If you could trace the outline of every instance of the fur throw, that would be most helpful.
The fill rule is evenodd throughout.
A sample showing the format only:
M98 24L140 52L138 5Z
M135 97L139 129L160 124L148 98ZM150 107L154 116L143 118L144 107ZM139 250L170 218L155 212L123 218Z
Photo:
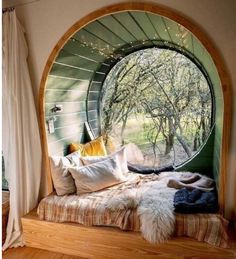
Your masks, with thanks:
M167 187L167 185L170 179L182 180L187 179L191 176L193 176L193 173L185 172L164 172L159 175L158 176L157 180L147 182L141 186L128 189L124 190L122 194L112 198L105 206L112 210L121 209L137 209L137 212L140 219L141 227L141 232L144 238L148 241L152 243L160 243L165 241L173 234L174 230L175 221L174 210L173 202L176 189Z

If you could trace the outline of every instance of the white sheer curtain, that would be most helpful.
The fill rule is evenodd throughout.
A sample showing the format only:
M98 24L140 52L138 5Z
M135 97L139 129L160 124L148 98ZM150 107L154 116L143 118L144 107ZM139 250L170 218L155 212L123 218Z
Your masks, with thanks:
M24 244L22 234L21 217L27 213L37 205L39 191L41 172L41 148L38 125L28 68L27 59L28 52L23 29L18 21L14 10L3 13L3 42L2 46L3 50L3 71L2 76L3 80L2 99L2 133L3 153L5 161L6 177L9 183L10 199L10 210L7 231L7 237L3 249L10 247L22 246Z

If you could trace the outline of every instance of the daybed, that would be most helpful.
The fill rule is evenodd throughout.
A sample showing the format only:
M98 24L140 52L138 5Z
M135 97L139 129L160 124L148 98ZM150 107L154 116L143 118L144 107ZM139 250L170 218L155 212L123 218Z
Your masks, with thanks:
M108 155L101 137L84 145L75 145L76 151L66 157L50 156L51 174L55 191L40 201L37 211L38 216L33 212L25 216L22 220L26 245L69 254L83 256L87 258L94 258L98 255L105 259L108 254L113 258L111 250L119 251L128 250L134 253L157 254L157 244L167 240L172 236L187 236L221 248L226 248L228 244L227 227L228 222L218 213L199 213L191 214L175 213L174 208L174 198L178 188L186 187L212 190L213 180L209 178L196 173L171 171L163 172L156 171L150 174L133 173L128 170L127 158L130 154L132 159L135 153L140 153L133 151L129 152L124 147ZM143 167L134 167L139 170Z
M179 236L188 236L208 243L212 245L224 248L227 247L228 238L226 230L227 228L227 222L221 215L209 213L186 214L174 213L173 204L173 197L176 190L166 186L170 179L185 178L189 178L193 173L165 172L158 175L152 174L148 175L144 175L129 173L128 181L108 188L91 193L80 195L68 195L60 196L53 194L43 199L40 203L38 209L39 219L56 222L74 222L82 224L86 226L108 226L117 227L123 230L130 231L141 231L144 238L152 243L157 243L162 242L172 235Z

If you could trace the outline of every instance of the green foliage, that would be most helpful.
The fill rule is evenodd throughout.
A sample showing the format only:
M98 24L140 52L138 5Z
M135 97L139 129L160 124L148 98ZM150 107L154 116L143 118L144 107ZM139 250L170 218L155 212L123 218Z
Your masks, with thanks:
M211 123L211 109L212 103L210 90L206 80L202 73L195 64L183 55L174 51L162 49L153 48L135 52L124 58L113 68L106 78L103 89L102 104L102 127L104 132L114 136L122 143L131 141L142 147L147 142L155 154L164 155L169 155L178 147L185 156L184 160L191 156L205 141L210 131ZM175 161L176 155L172 154L170 159L172 163L179 163L184 161Z

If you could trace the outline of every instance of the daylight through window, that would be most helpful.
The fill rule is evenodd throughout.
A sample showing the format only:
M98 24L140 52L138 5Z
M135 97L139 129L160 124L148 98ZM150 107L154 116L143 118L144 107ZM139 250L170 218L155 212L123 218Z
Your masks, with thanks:
M199 68L188 58L184 55L172 50L156 48L143 49L129 55L124 58L114 66L106 78L103 87L101 106L101 113L102 131L113 137L118 144L135 143L141 150L145 159L144 164L154 166L163 166L172 164L177 166L191 158L201 147L205 142L210 132L212 125L212 97L209 85L205 77Z

